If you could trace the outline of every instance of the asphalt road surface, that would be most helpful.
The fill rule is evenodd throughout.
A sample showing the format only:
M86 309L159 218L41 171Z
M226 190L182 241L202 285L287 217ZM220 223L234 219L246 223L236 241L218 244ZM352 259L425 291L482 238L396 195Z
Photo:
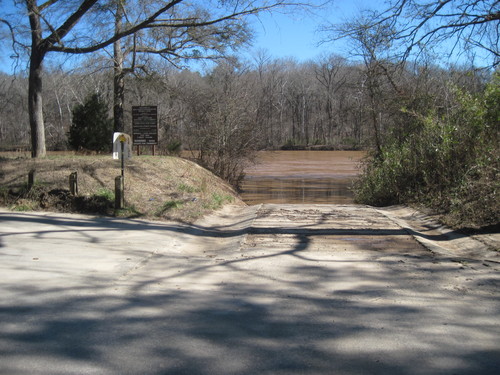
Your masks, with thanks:
M500 367L500 259L493 246L499 234L472 238L440 227L426 217L401 206L380 210L365 206L307 205L261 205L248 207L229 207L193 225L48 213L16 213L0 210L0 374L334 374L497 374Z

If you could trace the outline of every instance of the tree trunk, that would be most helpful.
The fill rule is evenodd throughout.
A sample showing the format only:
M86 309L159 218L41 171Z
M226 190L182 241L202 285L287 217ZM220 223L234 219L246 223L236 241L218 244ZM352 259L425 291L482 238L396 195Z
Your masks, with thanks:
M381 160L382 158L382 152L379 127L380 126L377 117L375 98L374 99L373 93L369 94L371 95L370 99L371 105L370 111L373 129L374 132L375 144L377 150L376 157Z
M124 84L123 57L123 52L121 48L121 40L119 39L113 43L114 51L114 92L113 103L114 127L114 132L124 132L124 90L125 82ZM123 7L120 1L118 0L115 18L115 33L117 34L121 31L122 25Z
M114 126L114 132L124 132L124 85L125 87L124 80L123 65L118 63L115 60L114 71L114 99L113 103Z
M32 32L32 46L30 58L29 73L28 106L31 135L32 157L35 158L46 157L45 133L43 113L42 92L42 62L46 51L42 46L42 33L39 14L36 10L35 2L29 1L27 2L30 24Z
M38 53L32 51L32 55L30 61L28 104L31 135L32 152L31 153L33 158L46 157L45 133L43 113L42 92L42 81L41 77L42 65L41 67L42 58L37 58Z

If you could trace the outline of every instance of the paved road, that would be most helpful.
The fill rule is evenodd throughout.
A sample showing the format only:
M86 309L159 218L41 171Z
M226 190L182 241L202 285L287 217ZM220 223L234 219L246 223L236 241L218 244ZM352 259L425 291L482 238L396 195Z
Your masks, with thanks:
M424 217L401 207L382 210L359 206L307 205L267 205L247 207L230 207L191 226L176 224L58 214L0 212L0 374L369 374L494 374L500 367L500 266L498 252L471 238L440 228Z

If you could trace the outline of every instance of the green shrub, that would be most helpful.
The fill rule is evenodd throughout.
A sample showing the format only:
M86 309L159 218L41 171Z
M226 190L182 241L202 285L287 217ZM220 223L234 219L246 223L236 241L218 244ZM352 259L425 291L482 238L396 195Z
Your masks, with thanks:
M182 151L182 142L180 141L175 140L171 141L167 144L166 148L168 155L171 155L180 156Z
M482 95L475 95L457 90L453 90L454 104L444 115L437 110L431 110L425 114L418 116L419 125L414 132L403 139L395 139L383 146L382 153L369 159L362 176L355 186L355 194L357 202L379 206L404 203L421 203L447 215L447 220L455 226L480 226L498 223L500 210L499 185L500 156L498 134L500 119L500 75L496 74Z
M106 104L99 94L96 93L88 97L84 104L77 105L73 110L73 120L70 128L68 142L70 147L75 150L83 149L97 151L110 151L112 146L112 141L113 125L112 121L108 116L108 109Z
M115 198L115 193L111 190L107 188L101 188L96 191L95 196L101 197L106 199L112 202L114 202Z

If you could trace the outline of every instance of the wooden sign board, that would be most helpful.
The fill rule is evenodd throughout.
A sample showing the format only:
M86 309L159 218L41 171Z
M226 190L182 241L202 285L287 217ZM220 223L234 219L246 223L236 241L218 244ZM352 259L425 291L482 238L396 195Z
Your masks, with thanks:
M157 106L132 106L132 113L133 127L132 136L134 145L158 145L158 134L157 111Z

